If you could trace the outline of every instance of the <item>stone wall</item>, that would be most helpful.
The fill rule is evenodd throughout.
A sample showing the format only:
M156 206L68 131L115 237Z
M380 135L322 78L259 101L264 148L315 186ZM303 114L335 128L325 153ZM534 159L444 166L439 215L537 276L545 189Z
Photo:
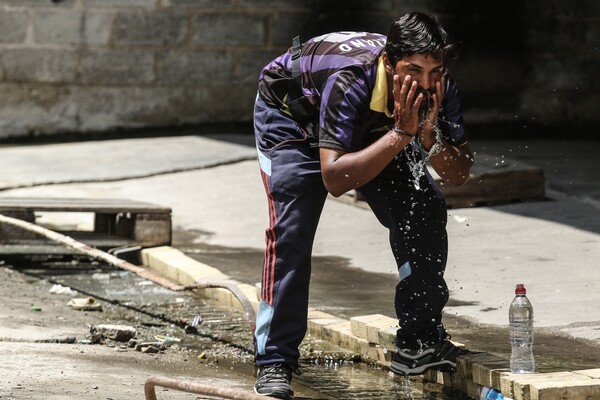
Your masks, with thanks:
M48 0L0 0L0 137L71 132L100 132L120 128L137 128L252 120L252 105L256 91L256 77L261 65L281 51L283 46L274 39L277 22L275 17L309 10L288 1L267 9L264 1L192 0L66 0L55 2Z
M600 59L598 44L600 4L591 0L572 3L555 0L531 0L527 2L494 2L427 0L373 0L53 0L0 0L0 139L62 133L99 133L122 129L167 127L251 121L257 75L264 64L289 47L291 38L298 33L308 36L334 30L368 30L386 33L389 24L398 16L413 9L437 14L458 43L459 59L450 65L460 84L466 117L476 125L524 127L535 126L550 131L563 126L575 127L570 132L586 132L599 122L597 73Z

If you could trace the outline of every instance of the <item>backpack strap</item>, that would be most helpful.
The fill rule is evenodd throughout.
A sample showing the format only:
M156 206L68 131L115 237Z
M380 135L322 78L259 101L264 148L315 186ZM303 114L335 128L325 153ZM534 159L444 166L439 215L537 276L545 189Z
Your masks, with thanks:
M300 70L300 58L303 45L301 36L297 36L293 39L292 54L292 78L289 82L289 88L287 104L292 115L297 122L305 128L309 136L309 141L312 147L318 147L318 139L314 129L318 127L318 123L314 123L318 115L317 111L305 96L302 90L302 78Z
M303 44L302 41L301 36L297 36L293 39L292 54L292 79L290 80L288 97L289 99L287 103L290 110L297 122L304 123L308 122L316 111L304 95L302 89L302 78L300 70L300 58Z
M292 79L297 82L301 88L300 64L300 58L303 45L302 37L299 35L293 38L292 53Z

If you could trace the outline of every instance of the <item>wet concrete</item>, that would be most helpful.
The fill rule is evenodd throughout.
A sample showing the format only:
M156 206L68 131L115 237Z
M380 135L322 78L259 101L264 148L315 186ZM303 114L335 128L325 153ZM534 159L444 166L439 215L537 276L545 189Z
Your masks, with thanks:
M394 318L393 297L397 277L392 274L377 274L348 266L348 260L338 257L313 257L310 299L310 306L346 319L360 315L383 314ZM597 368L600 363L600 344L596 341L577 339L552 333L546 329L537 328L534 349L538 372L553 372ZM263 253L252 249L237 249L194 243L193 234L180 232L175 235L176 246L191 257L210 265L218 265L220 270L226 274L243 283L254 284L260 281ZM510 351L507 327L474 323L468 320L445 313L444 322L453 339L466 345L470 350L488 352L509 359ZM448 304L454 307L469 306L474 304L457 301L451 297Z
M11 270L23 276L30 285L50 286L59 283L78 292L77 296L94 296L103 307L102 313L87 312L95 316L100 316L104 323L123 324L133 326L137 329L136 341L153 341L157 335L170 336L181 340L154 357L157 362L155 368L160 371L161 358L164 362L162 374L167 375L176 370L178 374L187 373L220 382L231 381L235 386L251 388L254 371L252 349L252 337L242 313L203 300L191 292L173 292L146 281L132 274L84 259L65 260L61 257L55 260L14 262ZM294 385L297 392L296 399L402 399L455 400L463 399L462 394L445 392L440 385L424 383L420 377L407 378L397 377L382 368L362 362L356 355L309 336L302 345L301 376L294 376ZM198 315L203 319L196 333L185 333L186 322ZM103 344L86 347L106 346L128 351L122 343L108 340ZM115 362L109 358L103 361L108 364Z

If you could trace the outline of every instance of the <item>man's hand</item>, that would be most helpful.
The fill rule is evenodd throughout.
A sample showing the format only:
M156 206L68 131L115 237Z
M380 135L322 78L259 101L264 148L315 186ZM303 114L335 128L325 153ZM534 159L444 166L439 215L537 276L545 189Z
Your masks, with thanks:
M437 122L438 113L439 113L441 105L441 100L443 99L445 87L445 81L443 77L442 80L435 83L436 93L432 95L433 105L429 111L425 120L419 130L418 135L423 147L427 152L437 140L434 128Z
M417 94L417 83L410 75L406 75L401 84L399 75L394 75L393 80L393 86L394 108L393 114L395 122L393 126L406 132L411 136L415 136L419 128L419 109L424 98L423 94Z

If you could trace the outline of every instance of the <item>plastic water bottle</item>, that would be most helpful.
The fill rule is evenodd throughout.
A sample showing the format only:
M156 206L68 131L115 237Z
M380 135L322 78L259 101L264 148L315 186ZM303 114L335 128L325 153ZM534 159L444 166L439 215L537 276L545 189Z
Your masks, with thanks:
M486 387L481 387L479 393L479 400L503 400L505 399L501 392L498 391L494 389Z
M487 387L480 387L479 392L479 400L511 400L510 398L504 397L500 391Z
M515 292L515 297L510 305L509 312L510 340L512 349L510 361L510 370L514 373L533 373L535 369L535 362L533 354L533 343L534 339L533 322L533 308L526 295L526 290L523 284L517 284Z

